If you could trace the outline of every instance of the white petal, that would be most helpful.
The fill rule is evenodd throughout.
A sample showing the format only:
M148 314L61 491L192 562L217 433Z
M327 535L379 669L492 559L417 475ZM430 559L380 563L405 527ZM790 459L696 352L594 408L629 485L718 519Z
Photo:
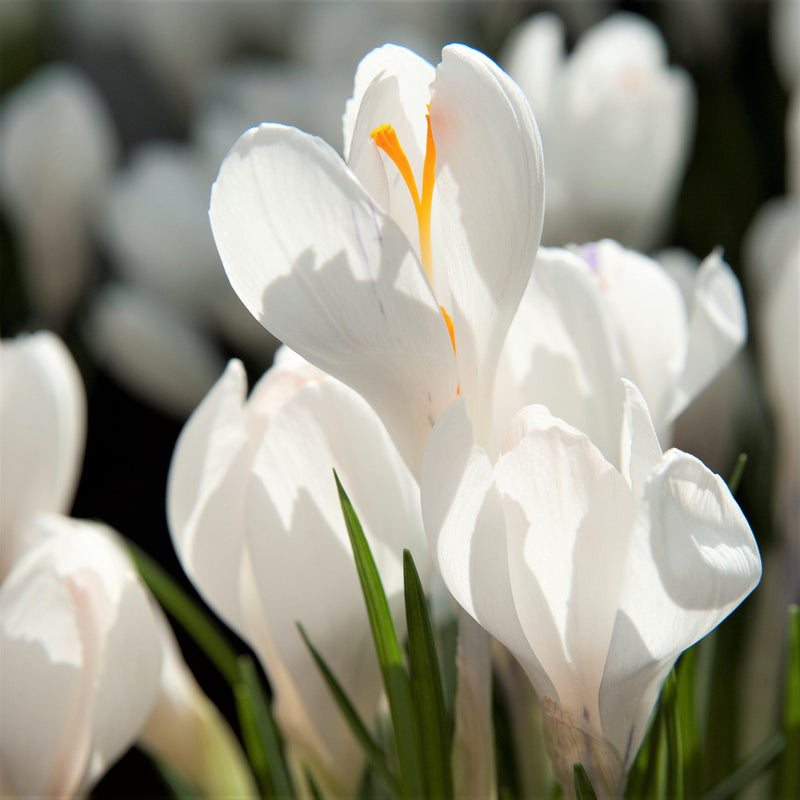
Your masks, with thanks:
M622 367L617 338L600 289L582 260L566 250L543 248L538 251L533 274L504 344L504 355L509 360L517 390L515 412L524 406L535 403L547 406L553 414L586 433L611 463L616 463L618 456L620 416L622 393L618 378ZM507 390L500 388L497 401L502 402Z
M430 549L438 569L448 589L465 610L513 653L523 664L538 690L556 696L520 625L511 589L503 510L489 459L483 449L474 445L471 424L467 416L464 401L459 399L441 416L432 433L426 455L421 488L422 512Z
M652 414L657 432L665 428L672 393L683 372L688 350L688 316L679 287L656 262L634 251L623 248L614 241L605 240L588 245L579 250L599 285L617 327L624 360L623 376L635 383L642 393Z
M409 244L395 223L384 215L329 146L294 129L265 124L244 134L226 159L212 191L210 216L216 242L231 283L247 307L272 333L311 362L358 390L377 410L413 470L419 470L430 427L457 389L452 346L439 307Z
M427 131L425 117L426 107L430 99L430 85L434 78L434 67L409 49L392 44L385 44L367 54L360 62L356 71L352 96L347 102L343 117L344 151L348 163L352 163L353 147L360 135L368 136L373 129L384 123L393 125L416 176L421 174ZM394 108L373 109L371 113L365 114L362 105L368 88L378 76L393 81L396 88ZM383 118L380 113L376 116L374 111L391 111L391 117Z
M0 591L0 639L3 656L0 663L0 770L19 796L42 796L47 788L69 725L71 774L64 776L64 786L52 787L59 791L74 792L86 766L91 734L88 715L84 712L78 716L77 701L85 705L90 688L81 671L83 650L71 597L66 587L51 570L28 571L23 563L20 569L12 570Z
M209 605L240 635L244 635L244 623L240 606L239 577L245 544L244 489L251 459L243 411L247 387L246 376L241 362L232 360L223 374L187 422L177 442L170 467L167 485L167 517L174 547L185 571Z
M493 381L502 344L531 272L541 232L544 203L544 185L541 141L528 101L513 81L485 56L460 44L445 47L432 89L430 118L436 147L436 182L434 192L433 225L442 225L433 261L441 260L446 269L452 307L447 310L453 320L461 391L476 422L476 441L489 445L488 425Z
M333 476L335 468L365 528L390 601L396 606L402 597L402 548L411 549L424 577L428 571L416 485L371 407L350 389L329 378L303 385L268 425L255 459L248 495L248 543L263 612L277 653L265 663L277 695L279 712L288 736L309 743L320 737L324 757L341 778L352 782L352 765L360 763L359 749L343 724L294 624L299 620L369 724L375 717L380 690L380 676ZM303 711L297 708L297 697L302 698Z
M666 419L669 423L707 386L732 359L744 344L747 333L747 326L743 296L739 283L730 268L723 260L719 251L714 251L702 263L697 274L689 319L688 350L683 373Z
M643 396L634 383L623 379L625 394L620 449L620 471L638 497L643 496L645 483L661 459L662 451L650 414Z
M667 452L645 486L646 509L639 519L631 544L601 695L601 710L604 732L630 760L638 748L661 682L677 656L718 625L757 584L762 570L759 553L750 527L723 481L692 456L673 450Z
M0 347L0 508L0 535L2 542L0 561L0 580L26 545L18 539L26 516L37 511L67 512L70 508L79 477L85 442L86 400L81 378L72 356L58 337L48 331L4 341Z
M600 730L597 697L626 565L626 554L636 512L635 498L622 477L582 433L551 416L542 406L525 408L516 422L519 441L499 460L495 470L507 521L510 574L515 604L525 633L558 693L559 702Z
M84 336L96 359L130 392L167 413L181 418L186 416L194 409L221 371L224 363L216 347L190 318L153 296L128 284L107 284L96 296L85 321Z

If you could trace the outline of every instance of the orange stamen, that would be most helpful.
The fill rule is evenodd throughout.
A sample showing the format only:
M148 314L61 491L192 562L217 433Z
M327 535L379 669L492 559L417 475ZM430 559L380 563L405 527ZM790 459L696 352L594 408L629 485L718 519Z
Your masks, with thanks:
M374 129L370 134L377 146L385 152L395 165L403 178L412 197L418 221L421 263L432 285L433 281L431 235L431 211L435 172L436 150L431 129L430 114L426 114L427 128L427 136L422 179L422 192L421 197L407 157L400 143L395 130L390 124L383 124Z

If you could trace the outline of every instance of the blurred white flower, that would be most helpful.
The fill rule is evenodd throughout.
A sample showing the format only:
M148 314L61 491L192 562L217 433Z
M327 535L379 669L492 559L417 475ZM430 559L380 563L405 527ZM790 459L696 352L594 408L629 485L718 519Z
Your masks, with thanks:
M68 349L56 335L44 331L3 340L0 344L0 582L13 564L33 542L28 538L37 531L26 524L30 516L37 512L69 513L80 475L86 436L86 398L79 371Z
M609 459L580 431L552 416L544 406L526 406L515 418L496 464L475 441L463 402L458 399L436 422L426 454L421 487L423 518L431 552L446 584L460 604L519 659L544 704L546 738L553 766L567 796L573 796L572 765L579 760L586 767L599 798L619 798L665 677L680 653L714 628L757 584L761 571L760 556L750 528L723 481L695 458L674 449L662 454L644 399L634 385L624 381L625 399L616 452Z
M3 143L0 165L0 196L18 237L23 265L23 275L32 307L51 324L61 323L70 312L82 288L88 264L90 226L116 156L116 137L109 117L101 99L87 79L73 67L55 64L44 66L6 97L0 110L0 139Z
M570 250L540 248L529 285L505 342L496 391L496 427L504 432L512 416L523 406L537 402L585 433L609 459L616 451L622 401L621 377L633 381L644 395L660 439L668 438L673 421L741 348L747 335L744 305L738 281L716 250L695 270L683 270L680 283L654 260L607 239Z
M446 46L436 69L407 49L387 45L368 54L360 63L344 117L344 147L347 165L323 141L282 125L263 125L244 134L223 163L212 193L210 215L216 243L234 289L254 316L277 337L318 366L359 391L376 408L413 472L419 475L425 444L435 419L459 391L466 401L482 438L491 439L491 397L497 362L504 338L533 265L543 213L542 149L529 105L516 85L484 55L459 45Z
M276 714L295 765L308 765L338 792L353 792L364 757L332 699L294 624L299 620L369 725L375 720L381 689L380 675L332 473L335 468L352 501L367 534L391 604L400 611L403 597L402 550L409 547L424 577L428 564L420 517L418 488L373 410L358 394L284 350L246 399L246 378L241 363L233 361L187 423L176 445L168 481L167 515L173 542L184 569L209 605L256 650L275 694Z
M775 0L771 7L771 15L770 22L773 56L777 70L787 89L791 89L800 85L800 0Z
M594 27L580 38L569 58L565 58L563 22L553 14L541 14L525 22L513 33L501 62L528 95L542 135L547 180L546 209L542 239L544 244L559 245L610 236L630 247L649 250L663 236L690 152L694 123L694 89L688 74L678 67L669 67L665 42L655 25L636 15L619 12Z
M83 337L98 363L134 395L177 417L187 416L211 386L222 368L223 360L216 348L190 318L154 295L132 285L109 283L95 295L83 323Z
M14 566L0 588L0 769L5 787L22 797L67 797L87 795L95 783L135 740L155 704L158 691L161 655L158 632L148 596L128 558L113 538L113 533L104 525L43 513L27 520L35 531L29 538L37 541Z

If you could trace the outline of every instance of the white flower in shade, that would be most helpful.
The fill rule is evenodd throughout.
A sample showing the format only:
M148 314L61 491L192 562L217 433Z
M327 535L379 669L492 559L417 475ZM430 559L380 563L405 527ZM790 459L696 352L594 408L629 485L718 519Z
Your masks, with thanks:
M428 563L420 516L418 488L372 408L354 392L285 349L246 399L247 384L242 364L234 360L189 420L176 445L168 481L167 512L172 539L184 569L206 601L258 654L274 690L276 714L295 766L307 765L337 792L353 792L364 759L294 625L299 620L369 725L375 720L382 683L332 472L335 468L364 526L392 606L399 609L403 597L402 550L410 548L424 576Z
M0 345L0 582L31 542L29 536L37 532L26 525L28 518L36 512L69 513L79 478L85 443L86 415L86 398L79 371L67 348L56 335L45 331L12 339L4 339Z
M421 487L423 517L431 551L446 584L461 606L514 654L525 669L543 703L547 744L555 770L567 796L573 796L572 764L582 761L600 798L619 797L663 682L679 654L713 629L757 585L762 567L751 529L723 481L692 456L673 449L662 454L645 402L633 384L627 382L617 451L610 460L582 432L551 415L544 406L527 406L515 417L499 459L493 464L485 450L475 443L463 402L457 400L436 422L426 454Z
M659 438L669 437L670 425L743 346L747 334L743 295L735 276L716 250L694 271L684 270L679 281L652 259L607 240L568 250L541 248L533 274L507 338L496 390L498 429L503 430L517 409L532 403L544 404L556 415L583 431L610 458L616 451L623 397L620 377L633 381L647 400Z
M191 318L155 295L131 284L109 283L94 296L83 324L83 336L96 361L134 395L177 417L187 417L213 383L223 364L223 360L217 348Z
M667 66L668 56L663 38L653 23L635 15L623 13L613 15L583 34L569 58L565 57L563 23L554 14L541 14L520 25L507 45L503 64L528 95L541 131L546 160L547 198L542 242L551 246L610 236L633 248L647 249L658 242L664 231L689 156L694 124L694 91L689 76L680 68Z
M490 441L493 379L502 344L531 271L539 238L543 208L543 171L540 140L528 103L517 86L485 56L461 45L446 46L436 69L406 49L387 44L364 57L356 74L354 92L344 115L344 144L347 166L326 143L292 128L268 124L246 132L225 159L212 192L210 217L215 240L231 284L253 315L276 336L312 363L356 389L376 409L414 474L419 474L427 438L437 417L460 391L482 441Z
M3 143L3 157L0 161L0 196L19 239L24 279L32 306L48 320L59 322L70 312L82 289L88 260L90 223L116 156L116 142L110 119L101 99L87 79L76 69L62 65L48 65L37 72L6 98L0 111L0 139Z
M104 525L43 513L27 520L36 531L28 538L38 541L16 563L0 589L0 771L4 787L21 797L67 797L87 795L95 783L135 740L153 709L158 694L161 656L158 631L148 595L128 557Z

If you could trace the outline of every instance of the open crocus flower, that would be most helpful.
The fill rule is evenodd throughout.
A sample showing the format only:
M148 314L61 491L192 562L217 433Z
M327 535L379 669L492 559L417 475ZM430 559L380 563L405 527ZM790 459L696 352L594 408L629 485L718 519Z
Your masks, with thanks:
M425 580L429 561L420 517L418 488L374 411L359 395L285 349L246 400L246 379L241 362L233 361L187 423L176 446L168 481L168 520L175 548L186 572L211 607L256 650L274 691L276 713L300 782L306 767L335 794L354 792L364 759L294 625L299 620L369 725L375 720L381 691L380 673L332 472L335 468L365 528L390 602L401 611L403 594L402 551L410 548Z
M582 431L611 459L616 452L622 402L621 377L633 381L645 396L659 438L669 437L670 425L700 391L706 387L743 345L747 334L745 312L740 285L718 251L711 252L696 271L684 275L680 283L654 260L607 240L570 250L540 249L528 288L506 339L496 391L498 426L502 431L515 412L524 405L539 403Z
M21 797L82 797L135 740L151 712L158 696L161 652L158 631L148 595L127 555L105 526L51 514L39 514L26 522L37 530L29 537L38 541L16 563L0 589L0 771L4 788Z
M527 93L542 133L547 169L547 203L543 235L544 244L557 245L609 235L632 247L648 249L658 242L667 221L689 156L694 123L694 89L686 71L669 65L665 42L657 27L644 18L628 13L613 14L582 36L568 59L564 53L565 28L557 15L539 14L521 25L510 39L503 61L509 73Z
M431 435L422 478L423 519L433 555L446 584L461 606L513 653L525 669L543 703L549 752L557 775L568 796L573 796L572 765L579 760L585 765L599 798L619 797L661 687L678 655L716 626L756 585L762 572L758 550L748 524L724 482L692 456L673 449L662 454L644 399L632 383L624 382L625 398L617 452L610 460L581 431L552 416L544 406L528 406L517 414L496 464L474 440L463 402L457 400L439 419Z
M29 537L37 532L25 523L34 512L67 513L71 507L78 481L85 443L86 413L86 398L80 374L68 349L55 334L45 331L3 340L0 350L0 582L5 577L14 562L32 542Z
M357 390L378 412L413 473L420 474L425 445L436 418L460 391L481 439L491 446L491 400L497 361L507 331L531 271L539 239L543 209L543 173L540 140L530 108L520 89L489 58L460 44L447 46L436 69L407 49L387 45L367 55L357 69L354 93L344 116L346 165L326 143L292 128L268 124L246 131L224 161L211 195L210 222L226 272L238 296L267 329L309 361Z

